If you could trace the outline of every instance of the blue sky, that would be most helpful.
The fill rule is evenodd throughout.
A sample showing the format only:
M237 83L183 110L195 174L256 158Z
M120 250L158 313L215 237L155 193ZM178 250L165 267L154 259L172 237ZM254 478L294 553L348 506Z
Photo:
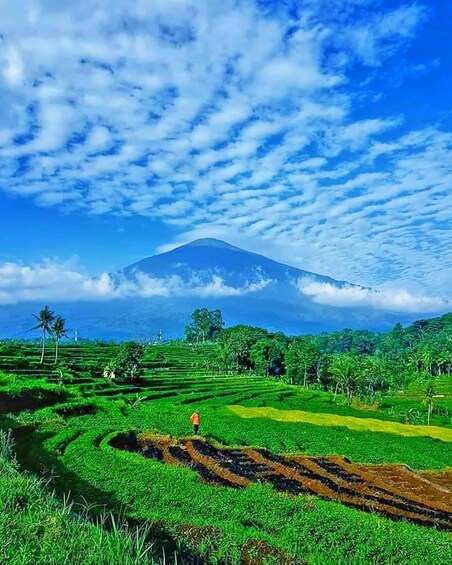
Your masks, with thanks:
M6 282L0 288L0 302L20 300L14 289L23 288L25 297L51 273L55 284L64 284L65 275L87 283L94 277L199 237L216 237L308 270L389 292L402 289L419 297L452 299L451 209L452 181L452 39L452 5L449 1L309 0L269 2L248 0L161 0L147 1L47 0L0 0L0 274Z

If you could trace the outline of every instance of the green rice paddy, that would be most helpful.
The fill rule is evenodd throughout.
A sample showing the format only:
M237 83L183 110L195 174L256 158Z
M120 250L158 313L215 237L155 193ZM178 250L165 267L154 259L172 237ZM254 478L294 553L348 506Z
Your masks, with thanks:
M248 564L286 563L316 565L449 564L452 560L452 538L449 532L391 519L307 494L293 496L280 492L265 481L240 489L205 483L196 470L145 458L140 452L119 449L110 442L120 432L127 434L156 433L180 439L191 437L190 414L196 409L201 413L201 437L216 446L265 448L273 453L325 456L340 455L355 463L406 465L415 470L446 470L452 465L451 441L452 426L407 426L384 408L369 410L346 406L340 395L335 402L331 394L303 389L267 378L212 371L208 366L210 346L192 347L180 344L148 347L142 363L143 379L135 384L118 384L102 377L102 367L113 354L115 345L91 344L61 347L65 369L59 373L50 365L38 366L39 347L25 344L0 356L0 407L1 427L14 430L16 455L21 469L16 480L25 482L24 472L49 478L48 488L42 495L51 506L65 500L88 509L91 520L108 512L121 517L130 525L149 528L148 538L178 554L180 563L196 557L201 563ZM86 537L101 551L102 544L89 537L93 527L68 517L53 538L51 521L39 518L43 534L51 539ZM7 527L17 505L9 506L0 523L0 544L9 556L31 540L32 532L24 527L22 538L17 538L16 529ZM64 553L64 544L53 550L50 543L42 542L52 564ZM42 554L35 558L30 549L13 563L44 563ZM67 563L83 563L76 551L66 550ZM131 552L130 531L117 533ZM413 395L408 401L424 411L421 399ZM23 506L30 517L34 502L26 498ZM142 558L159 559L160 552Z

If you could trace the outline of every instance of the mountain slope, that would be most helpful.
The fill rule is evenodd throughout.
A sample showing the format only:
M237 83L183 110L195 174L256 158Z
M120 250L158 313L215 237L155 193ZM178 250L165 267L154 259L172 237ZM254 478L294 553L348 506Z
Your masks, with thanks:
M281 282L295 281L302 277L306 277L321 282L326 282L341 286L348 283L337 281L329 277L316 274L277 262L262 255L243 250L220 240L209 238L205 239L199 239L168 252L149 257L131 265L121 271L127 278L137 271L160 278L165 277L169 274L181 276L185 281L195 274L204 278L214 275L221 276L226 283L239 286L256 278Z
M299 280L306 280L317 283L328 283L333 288L363 288L348 283L286 265L215 239L200 239L167 252L146 258L110 275L111 280L117 292L113 293L114 298L56 303L48 299L50 306L66 318L70 327L78 330L80 337L125 339L153 336L161 329L167 338L181 336L192 311L198 307L220 308L228 325L240 323L262 326L272 331L283 331L290 334L315 333L345 328L362 328L376 331L390 329L396 322L409 323L420 315L404 315L363 308L342 308L318 304L299 290ZM27 331L32 325L31 313L39 310L44 304L28 302L0 307L0 337L30 337Z

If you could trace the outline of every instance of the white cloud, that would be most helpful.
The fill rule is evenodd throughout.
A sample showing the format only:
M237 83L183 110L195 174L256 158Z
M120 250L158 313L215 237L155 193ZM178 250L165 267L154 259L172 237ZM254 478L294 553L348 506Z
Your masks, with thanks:
M259 291L265 288L271 281L258 276L254 282L250 282L238 287L229 286L219 275L198 276L194 274L187 280L174 275L163 278L158 278L139 272L128 278L104 273L96 277L90 277L75 270L71 264L48 260L39 265L26 266L11 262L0 264L0 305L34 301L61 302L69 302L81 300L108 300L132 297L141 297L145 298L160 297L197 296L206 298L213 297L239 296Z
M5 80L10 86L14 87L20 84L23 79L24 71L24 63L18 49L7 47L4 52L2 59L3 61L0 58L0 64L2 64L3 70L3 76Z
M439 126L409 127L403 116L404 107L390 115L374 101L380 92L366 92L379 69L414 36L427 11L417 2L395 2L388 8L381 3L362 0L307 0L291 12L282 1L263 11L261 2L250 0L134 0L119 0L108 6L96 0L77 2L50 0L43 9L37 0L16 0L2 5L2 34L5 48L0 57L0 97L0 190L44 206L96 215L139 215L166 222L182 242L202 234L222 238L310 270L374 287L386 280L419 280L429 291L443 295L451 292L452 258L445 252L452 246L449 222L452 190L451 134ZM357 85L355 70L363 80Z
M88 153L96 153L104 151L110 146L112 141L112 137L107 127L101 126L97 126L92 129L89 135L87 140L85 143L85 147Z
M317 282L307 279L300 279L298 283L298 288L303 295L307 296L317 303L337 307L351 307L370 308L394 312L415 313L435 313L449 311L452 307L452 302L438 298L412 294L403 289L383 290L379 291L356 286L348 286L338 287L329 283Z
M96 277L90 277L77 271L70 262L63 263L55 260L47 260L40 265L26 266L11 262L0 264L0 305L37 301L50 302L69 302L83 300L114 300L132 297L152 298L157 297L186 297L195 296L204 298L215 297L241 296L261 291L273 282L257 272L254 280L237 287L227 284L221 276L213 274L193 274L188 280L176 275L161 278L153 277L138 271L128 278L118 275L114 276L104 273ZM356 307L410 313L430 313L443 312L451 309L452 302L438 298L414 294L402 289L385 289L377 291L360 287L346 285L338 287L329 283L316 282L309 278L303 278L296 283L300 293L317 303L338 307Z
M396 51L404 41L412 37L419 24L427 18L427 11L421 4L413 3L401 6L384 14L375 14L370 16L368 21L361 25L348 27L343 30L340 39L350 43L356 56L364 63L373 66L380 66L382 62L382 55L389 55Z
M40 300L68 300L98 298L109 296L113 290L112 283L108 275L104 274L94 280L73 270L70 264L51 261L46 261L39 265L33 266L25 266L10 262L0 264L0 304L7 304L25 301Z
M359 147L365 144L368 138L388 129L397 126L400 120L392 119L385 120L377 119L368 119L355 122L354 123L343 128L341 135L342 139L350 143L355 147Z

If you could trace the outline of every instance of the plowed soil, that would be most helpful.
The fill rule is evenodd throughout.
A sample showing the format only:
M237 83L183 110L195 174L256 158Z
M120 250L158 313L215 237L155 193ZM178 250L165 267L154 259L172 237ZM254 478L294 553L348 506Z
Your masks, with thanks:
M146 436L145 440L138 440L144 456L168 464L180 465L195 470L206 483L234 488L243 488L255 482L267 483L280 492L290 495L309 494L342 503L360 510L380 514L392 519L402 519L421 525L452 531L452 472L427 472L417 473L402 465L357 465L342 457L313 457L276 455L262 449L220 449L201 439L178 441L172 438L157 436L153 438Z

